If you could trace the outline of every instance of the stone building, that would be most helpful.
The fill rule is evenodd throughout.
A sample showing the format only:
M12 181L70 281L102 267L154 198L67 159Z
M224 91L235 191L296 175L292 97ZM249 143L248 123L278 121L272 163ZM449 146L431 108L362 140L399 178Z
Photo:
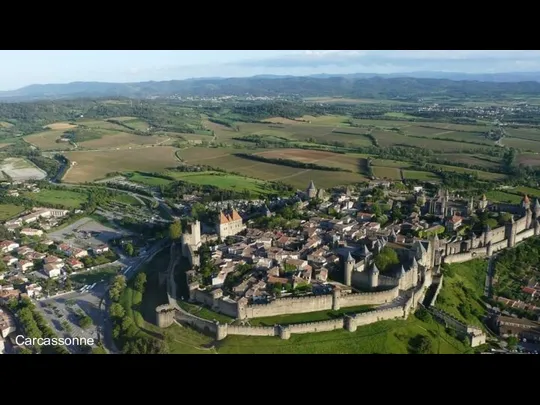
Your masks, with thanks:
M310 199L316 198L317 196L317 189L314 184L313 180L312 180L309 185L306 191L307 197Z
M234 209L228 211L222 211L219 216L218 221L216 225L216 232L221 239L238 234L246 228L243 224L242 219L238 212Z

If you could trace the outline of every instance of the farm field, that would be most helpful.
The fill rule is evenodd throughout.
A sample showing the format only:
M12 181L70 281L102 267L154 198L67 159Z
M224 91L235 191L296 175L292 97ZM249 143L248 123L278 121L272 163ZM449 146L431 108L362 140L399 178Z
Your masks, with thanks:
M514 188L512 191L528 195L529 197L533 197L540 198L540 189L530 187L521 186Z
M407 354L410 339L420 335L427 337L432 342L432 349L434 353L447 354L470 353L472 349L456 339L446 334L444 328L439 326L435 321L423 322L412 315L406 320L390 320L378 322L374 324L359 327L356 332L349 332L345 330L308 334L293 334L289 340L284 340L274 337L230 336L219 342L217 348L219 354Z
M540 154L528 153L522 153L524 154L519 154L516 159L516 160L518 164L522 164L526 166L530 166L535 167L540 166Z
M82 204L87 201L87 194L68 190L64 190L42 189L39 193L27 192L23 194L25 197L33 200L37 203L46 206L53 204L65 206L67 208L71 209L80 208Z
M10 123L5 121L0 121L0 128L9 128L13 127L13 124Z
M403 170L403 173L404 179L409 180L418 180L425 181L434 180L438 181L439 177L434 174L430 172L423 171L409 170Z
M78 143L79 148L97 149L104 148L117 148L128 149L131 147L147 146L158 143L167 139L156 136L148 136L136 135L123 132L113 131L108 131L103 133L102 137L99 139L95 139Z
M63 131L75 128L78 126L76 125L65 122L59 122L51 124L45 126L44 128L48 128L52 130L61 130Z
M508 177L504 174L500 173L495 173L483 171L454 166L443 165L437 164L433 164L433 166L437 167L445 171L461 173L468 173L477 175L479 179L484 180L500 180Z
M39 180L44 179L47 175L45 172L36 166L31 162L23 158L7 158L2 161L0 168L0 171L4 173L12 179L16 181L35 180Z
M385 179L396 180L401 180L401 170L397 168L393 167L386 167L374 166L372 169L374 176Z
M377 158L372 160L372 166L392 167L395 168L407 168L411 166L411 163L403 161L386 159L377 159Z
M63 180L67 182L80 182L93 181L105 177L106 173L133 171L138 170L151 172L158 171L162 171L167 168L178 166L179 163L175 155L176 148L164 146L145 148L102 151L76 152L69 152L64 155L74 164L68 171Z
M179 180L202 185L208 185L217 187L223 189L238 191L246 190L258 194L270 194L274 191L265 188L265 182L257 179L217 172L193 172L193 173L169 171L164 173Z
M138 118L134 117L114 117L109 119L109 120L114 121L118 121L127 126L134 129L134 130L143 131L147 131L149 127L148 123Z
M349 118L345 116L334 115L330 115L316 116L304 115L299 120L309 121L308 125L318 125L341 126L350 126L347 122ZM293 122L301 125L307 123L297 122L293 121Z
M24 140L29 143L44 151L51 150L67 150L74 149L74 146L67 142L56 142L57 139L61 138L65 131L66 130L49 130L25 136Z
M129 173L128 180L134 182L144 184L153 187L158 187L162 185L165 186L171 183L172 181L168 179L147 175L143 173L139 172Z
M13 204L0 204L0 220L3 221L11 218L19 214L24 211L24 207L15 205Z
M497 169L501 166L499 158L493 157L486 155L480 155L458 154L441 154L434 157L442 159L452 162L461 163L483 167Z
M506 128L506 131L508 135L515 138L526 139L540 142L540 129L534 128Z
M464 143L434 139L412 137L401 135L396 132L374 130L373 134L381 147L387 147L401 145L414 147L452 152L467 151L471 149L471 145ZM476 146L479 148L482 146L478 145Z
M110 130L122 131L126 131L126 128L122 126L115 123L109 122L105 119L101 120L97 119L88 119L84 118L82 119L77 119L75 122L81 127Z
M277 181L281 181L301 189L306 188L310 181L314 180L317 187L327 188L338 185L342 185L365 181L365 177L359 173L335 172L328 172L320 170L312 170L300 169L286 166L255 161L232 155L240 150L235 149L227 149L189 148L178 151L177 155L188 163L199 163L219 168L246 176L263 180ZM266 148L262 151L269 151Z
M365 162L361 162L359 158L348 155L322 151L302 149L278 149L256 153L259 155L268 158L287 159L307 163L314 163L322 166L337 167L355 172L358 172L361 168L365 167Z
M523 150L528 151L536 152L540 152L540 142L535 141L526 139L514 138L505 138L501 141L505 146Z

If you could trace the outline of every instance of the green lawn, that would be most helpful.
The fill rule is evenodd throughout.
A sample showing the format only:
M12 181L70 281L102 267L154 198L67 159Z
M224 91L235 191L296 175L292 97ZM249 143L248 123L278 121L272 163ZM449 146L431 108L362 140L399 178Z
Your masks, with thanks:
M433 173L424 171L408 170L403 170L403 174L405 179L410 180L439 180L439 177L437 176Z
M334 319L342 317L346 314L350 314L366 312L372 310L374 307L367 305L345 308L338 310L321 311L301 314L296 314L259 318L251 319L250 324L254 326L258 325L263 326L267 326L282 325L302 323L322 321Z
M408 119L412 119L419 118L405 113L397 112L388 112L383 115L390 117Z
M271 193L273 191L265 189L265 182L263 181L252 178L217 172L194 172L190 173L186 172L178 172L170 171L165 173L167 175L179 180L197 184L214 186L219 188L237 191L247 190L254 193L263 194Z
M519 204L521 201L523 197L518 195L505 192L501 191L490 191L485 193L488 200L494 202L498 202L515 204Z
M0 220L6 220L10 218L15 216L23 211L24 211L24 207L19 206L12 204L0 204Z
M131 195L124 193L120 193L112 198L112 201L129 205L140 206L141 204L138 200Z
M410 339L420 335L426 336L432 343L432 353L448 354L469 353L472 349L458 340L446 334L443 327L434 321L423 322L411 315L408 320L393 320L383 321L361 327L352 333L345 330L308 334L293 334L289 340L284 340L274 337L230 336L218 343L218 353L223 354L407 354Z
M229 323L235 320L234 318L215 312L207 308L201 306L188 303L184 301L178 300L178 305L185 310L190 313L191 313L200 318L206 319L211 321L216 320L221 323Z
M163 185L165 186L171 183L171 180L166 179L143 174L141 173L135 172L127 179L130 181L147 185L155 187Z
M73 281L83 284L91 284L103 281L107 281L111 280L114 276L118 274L119 266L108 266L103 268L74 275L70 277Z
M520 186L515 188L511 191L519 192L525 194L526 194L531 197L533 197L540 198L540 190L536 188L527 187L523 186Z
M484 291L485 282L487 271L487 261L484 259L477 259L463 263L455 263L447 266L448 270L444 270L445 274L443 285L435 306L452 315L459 320L472 325L483 326L481 318L485 312L485 308L482 300Z
M24 196L35 201L39 204L46 206L52 204L57 204L70 209L80 208L82 204L87 201L87 194L73 191L65 190L42 189L39 193L28 192L24 193Z

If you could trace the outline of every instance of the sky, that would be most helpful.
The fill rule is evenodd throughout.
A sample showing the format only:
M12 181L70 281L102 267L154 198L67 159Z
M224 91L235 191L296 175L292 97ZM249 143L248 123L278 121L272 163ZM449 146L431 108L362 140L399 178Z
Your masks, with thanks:
M299 50L35 50L0 50L0 90L13 90L30 84L67 83L76 81L125 82L176 80L198 77L245 77L263 74L290 75L365 73L402 73L424 71L436 71L468 73L490 73L540 71L540 51L531 50Z

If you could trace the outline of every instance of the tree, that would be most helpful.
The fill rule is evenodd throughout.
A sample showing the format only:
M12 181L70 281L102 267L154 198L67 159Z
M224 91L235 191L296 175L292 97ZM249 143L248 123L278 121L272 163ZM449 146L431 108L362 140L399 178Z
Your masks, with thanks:
M172 240L178 240L181 238L182 232L181 222L179 220L175 220L169 227L169 235Z
M388 247L384 247L380 252L375 258L375 263L380 271L384 271L388 269L392 266L399 263L399 260L396 252L392 249Z
M112 303L110 307L110 313L111 317L118 318L123 318L125 315L125 311L121 304L117 303Z
M511 337L508 337L507 341L509 349L514 350L516 349L519 342L519 340L518 338L514 336L509 336Z
M138 273L134 281L134 287L136 291L143 293L146 285L147 279L146 273L142 272Z
M71 291L73 288L72 282L70 278L68 277L66 280L65 284L65 288L67 291Z
M133 256L134 254L134 248L132 244L131 243L127 243L124 248L127 255L129 256Z
M80 327L84 329L86 329L90 327L93 323L92 320L89 316L85 315L81 317L80 317L78 322Z
M417 335L411 339L409 343L412 353L417 354L428 354L432 353L433 347L432 349L432 344L431 340L427 337L422 335Z

